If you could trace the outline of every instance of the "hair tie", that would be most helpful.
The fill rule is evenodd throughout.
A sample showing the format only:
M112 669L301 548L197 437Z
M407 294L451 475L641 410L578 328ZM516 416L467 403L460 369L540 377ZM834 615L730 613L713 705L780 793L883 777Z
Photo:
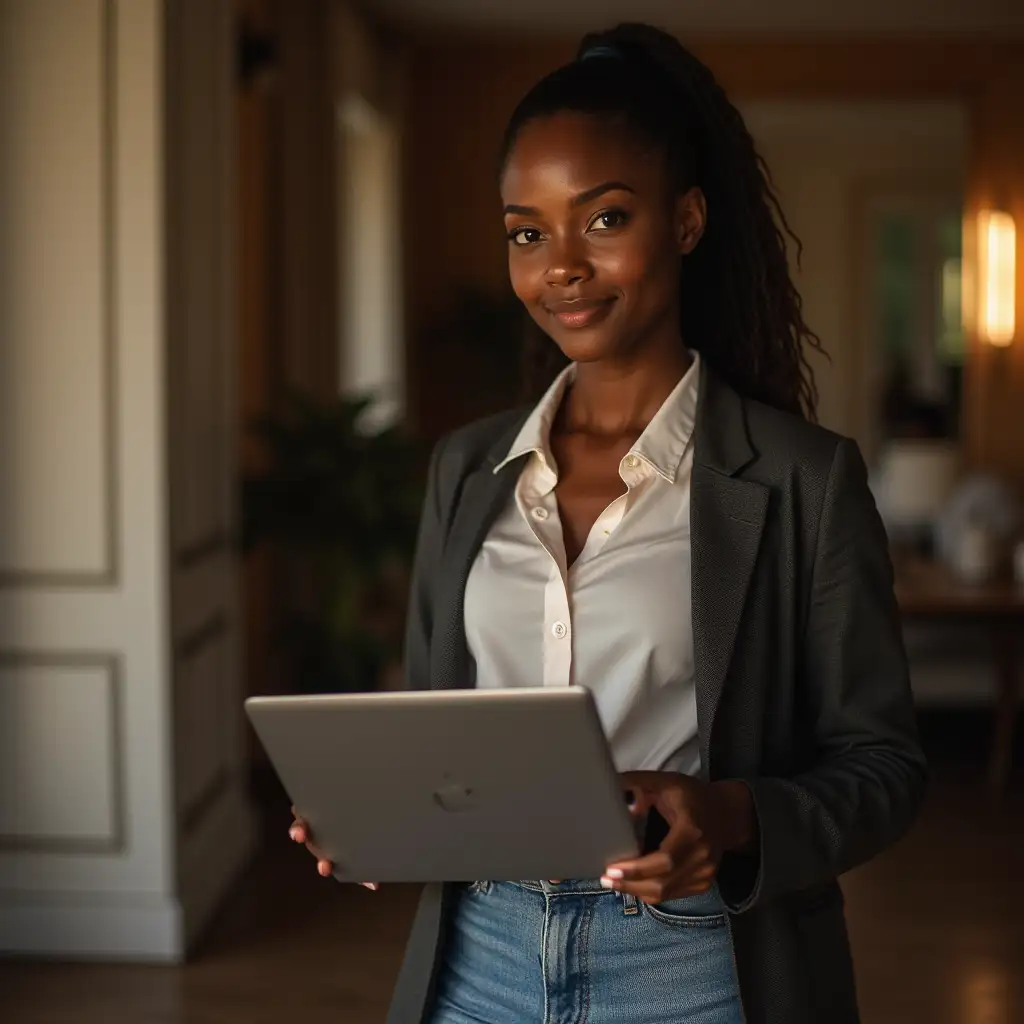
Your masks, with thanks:
M616 46L605 44L601 44L589 48L578 58L581 61L597 57L610 58L620 60L624 59L621 51Z

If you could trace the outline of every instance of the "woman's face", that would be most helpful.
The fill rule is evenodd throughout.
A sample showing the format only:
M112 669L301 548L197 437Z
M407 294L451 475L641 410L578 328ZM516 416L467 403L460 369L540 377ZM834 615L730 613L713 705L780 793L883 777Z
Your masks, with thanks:
M704 198L696 188L683 195L674 195L663 156L640 145L622 128L583 114L565 113L531 121L522 127L505 167L501 185L512 288L538 324L556 342L568 358L575 361L628 360L655 344L679 345L679 256L692 250L703 232L705 216Z

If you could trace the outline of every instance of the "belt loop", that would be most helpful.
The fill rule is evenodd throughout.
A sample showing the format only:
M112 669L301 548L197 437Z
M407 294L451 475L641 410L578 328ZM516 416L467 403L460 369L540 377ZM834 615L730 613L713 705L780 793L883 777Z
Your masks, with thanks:
M635 915L639 913L639 907L637 898L632 894L623 892L621 893L625 915Z

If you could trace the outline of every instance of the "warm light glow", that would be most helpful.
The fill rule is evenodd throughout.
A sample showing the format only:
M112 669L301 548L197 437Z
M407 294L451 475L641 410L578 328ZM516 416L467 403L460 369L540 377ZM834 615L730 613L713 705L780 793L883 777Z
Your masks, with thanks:
M978 330L980 338L996 346L1007 346L1012 342L1015 334L1016 236L1013 217L1006 212L984 211L979 215L978 254Z

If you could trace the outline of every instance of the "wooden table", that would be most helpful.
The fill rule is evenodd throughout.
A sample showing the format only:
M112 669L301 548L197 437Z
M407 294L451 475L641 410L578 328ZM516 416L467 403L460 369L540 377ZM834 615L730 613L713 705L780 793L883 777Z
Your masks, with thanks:
M1007 580L974 585L959 582L938 563L897 560L895 592L904 621L936 623L967 622L982 625L990 631L997 678L995 720L988 774L988 784L992 797L998 801L1003 795L1012 766L1013 738L1018 705L1020 637L1024 632L1024 587Z

